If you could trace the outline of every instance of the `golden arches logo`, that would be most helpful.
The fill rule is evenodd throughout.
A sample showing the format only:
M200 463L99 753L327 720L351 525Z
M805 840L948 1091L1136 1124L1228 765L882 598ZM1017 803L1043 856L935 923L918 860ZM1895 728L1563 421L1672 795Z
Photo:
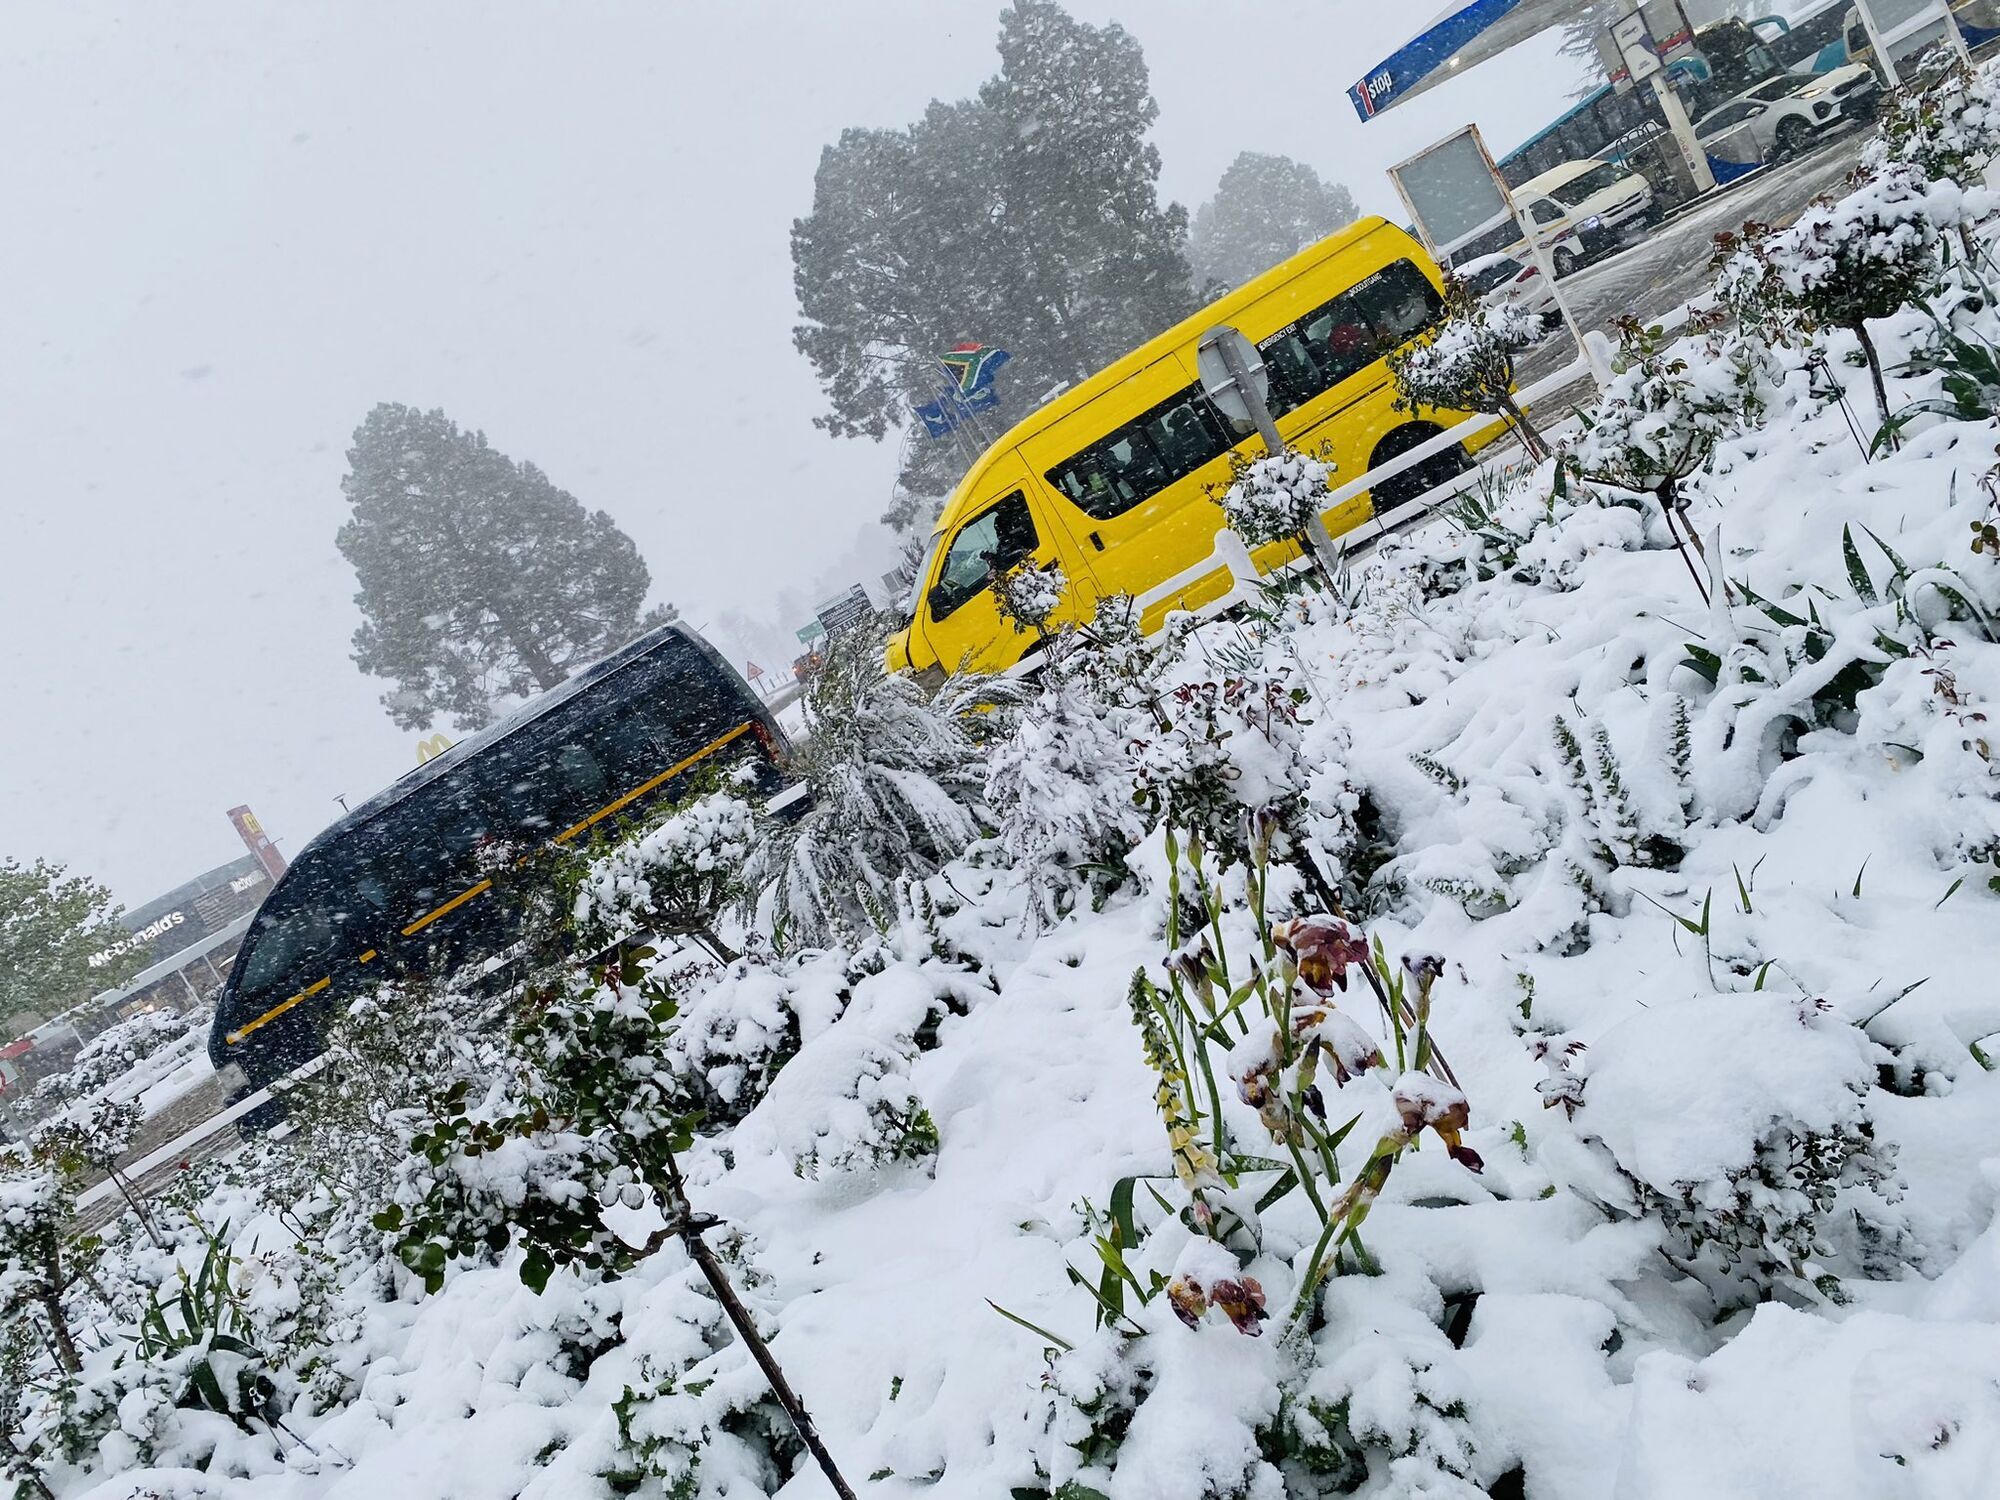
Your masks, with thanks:
M420 740L417 749L417 761L420 766L442 754L452 746L452 741L442 733L437 733Z

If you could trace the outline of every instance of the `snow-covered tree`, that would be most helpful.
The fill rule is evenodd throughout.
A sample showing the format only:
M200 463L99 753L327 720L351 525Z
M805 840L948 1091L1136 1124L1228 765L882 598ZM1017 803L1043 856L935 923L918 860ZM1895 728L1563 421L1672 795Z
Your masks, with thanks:
M1397 409L1418 413L1435 409L1484 412L1505 416L1533 461L1547 457L1547 446L1513 397L1514 357L1542 339L1545 331L1538 316L1515 304L1482 305L1461 282L1447 285L1446 316L1418 339L1391 353L1386 360L1397 386Z
M572 917L589 950L598 951L634 935L692 936L726 962L737 956L715 930L721 913L741 897L743 869L755 840L755 814L747 801L725 789L689 799L638 836L621 842L589 861L581 877Z
M1878 133L1864 152L1864 163L1873 171L1899 163L1914 167L1927 178L1950 180L1968 188L1981 184L1985 168L2000 154L2000 72L1991 67L1971 67L1948 48L1934 48L1923 56L1916 77L1890 95L1883 108Z
M1001 13L1000 70L972 100L934 104L906 129L849 129L821 153L811 213L792 226L794 280L802 316L793 341L815 368L830 409L815 422L834 436L881 437L912 422L912 406L936 399L941 384L936 357L968 339L1008 348L1015 361L1001 381L1026 381L1034 393L1096 369L1171 324L1194 306L1185 255L1186 211L1158 202L1159 153L1145 138L1157 113L1140 47L1121 26L1079 23L1051 0L1021 0ZM976 436L968 443L916 440L903 479L909 495L942 496L984 444Z
M1950 181L1931 181L1915 166L1895 163L1868 174L1844 198L1813 201L1786 230L1736 243L1720 268L1717 291L1726 304L1744 311L1752 321L1790 316L1852 332L1868 367L1881 420L1887 424L1890 410L1880 355L1866 325L1912 304L1939 284L1944 264L1943 235L1977 214L1992 197L1983 188L1971 194Z
M1356 218L1356 207L1349 191L1341 184L1323 182L1313 168L1288 157L1245 151L1224 171L1213 197L1196 210L1189 235L1188 256L1198 284L1237 287Z
M1022 690L1011 680L959 673L931 695L907 674L883 674L879 637L859 628L834 639L805 693L807 729L797 766L812 789L813 805L798 821L773 825L749 864L751 888L770 892L774 920L787 941L813 945L870 929L872 912L885 911L898 878L932 873L962 852L980 831L975 811L984 783L982 708L1020 702Z
M671 606L640 617L650 576L634 545L603 511L590 512L531 464L512 461L489 446L483 433L462 431L442 411L378 404L356 431L343 491L354 513L336 537L340 551L356 569L363 623L352 638L356 665L395 684L382 701L398 726L422 730L442 716L463 730L491 723L501 705L559 685L571 670L622 644L646 627L672 618Z
M1291 449L1239 464L1219 500L1229 524L1250 547L1291 540L1303 546L1308 527L1326 506L1331 489L1332 464Z
M0 1312L10 1320L31 1309L41 1314L59 1366L72 1375L82 1367L64 1298L78 1271L65 1257L67 1226L75 1207L54 1168L30 1164L15 1156L0 1162Z
M1585 476L1628 489L1654 491L1666 505L1674 502L1678 484L1707 465L1717 441L1747 429L1759 419L1775 375L1767 350L1754 340L1734 336L1670 341L1657 330L1630 324L1625 329L1619 369L1589 415L1587 428L1571 452Z
M85 876L69 874L66 867L39 859L30 865L11 857L0 858L0 1020L26 1015L38 1020L90 994L113 988L147 962L147 954L132 947L130 935L117 921L122 909L106 888ZM105 961L92 966L93 955L104 955Z

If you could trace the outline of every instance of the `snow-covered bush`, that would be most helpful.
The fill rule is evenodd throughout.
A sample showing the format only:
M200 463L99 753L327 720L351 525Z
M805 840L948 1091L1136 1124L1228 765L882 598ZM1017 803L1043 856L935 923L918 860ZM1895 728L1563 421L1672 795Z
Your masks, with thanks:
M1888 96L1881 113L1877 135L1864 151L1863 163L1870 171L1905 163L1933 180L1950 180L1968 188L1980 185L1986 167L2000 154L2000 73L1990 66L1972 67L1947 48L1935 48L1923 57L1916 76Z
M111 1026L84 1044L65 1071L45 1080L37 1091L38 1101L54 1108L96 1093L156 1055L192 1055L205 1039L213 1017L213 1007L202 1005L185 1012L147 1011Z
M638 835L626 838L588 860L578 880L571 921L586 951L598 952L635 936L694 936L723 962L738 956L715 930L721 914L744 896L743 871L756 839L755 814L747 801L725 789L687 799Z
M15 1155L0 1161L0 1314L11 1320L32 1312L40 1315L61 1370L73 1375L82 1365L63 1297L89 1264L67 1255L66 1230L74 1205L54 1168L32 1164Z
M1261 817L1286 830L1295 825L1302 809L1302 770L1297 753L1301 737L1299 714L1307 695L1282 671L1255 669L1240 675L1179 684L1163 703L1170 724L1135 743L1135 796L1146 813L1239 860L1247 859L1254 820Z
M1503 416L1513 428L1532 461L1547 457L1548 447L1513 397L1514 357L1542 340L1546 331L1537 315L1513 303L1485 306L1461 283L1454 282L1447 287L1444 317L1423 335L1389 354L1386 362L1397 387L1397 409L1419 414L1432 410L1467 410Z
M1145 830L1133 797L1132 762L1116 716L1108 716L1070 681L1053 672L1019 715L1012 734L993 748L987 763L985 801L997 820L996 837L999 853L1028 889L1033 917L1050 923L1066 913L1086 883L1109 884L1097 872L1116 871L1124 854Z
M1969 191L1950 181L1931 181L1915 166L1895 162L1865 177L1845 197L1815 200L1787 229L1766 235L1752 234L1727 246L1716 284L1721 300L1755 328L1766 329L1789 314L1813 325L1844 328L1855 336L1870 375L1881 420L1887 424L1890 412L1881 358L1866 325L1913 304L1940 285L1945 263L1943 234L1983 212L1992 196L1983 189Z
M121 1168L144 1120L144 1112L136 1102L101 1099L88 1106L79 1106L38 1130L32 1139L35 1158L63 1173L70 1181L80 1184L93 1172L103 1172L116 1187L149 1237L159 1243L158 1233L143 1200Z
M931 694L908 675L882 672L880 642L871 632L856 629L835 640L806 690L807 731L798 766L813 792L813 807L795 822L774 824L760 844L746 873L751 889L768 890L773 923L785 944L822 944L872 930L899 876L931 874L962 852L980 832L977 809L985 778L983 710L1020 701L1024 690L1011 680L957 673Z
M690 1262L674 1270L650 1288L641 1307L623 1321L624 1342L614 1358L631 1368L631 1377L612 1406L618 1460L603 1475L617 1493L633 1493L649 1478L664 1487L660 1494L692 1500L748 1500L777 1493L805 1459L804 1450L764 1378L696 1268ZM718 1246L719 1256L748 1291L746 1301L768 1331L775 1328L774 1299L739 1237L727 1236Z
M1053 617L1061 604L1066 585L1066 577L1059 563L1038 564L1030 560L1024 560L994 576L995 605L1000 616L1018 632L1047 636Z
M1332 464L1290 448L1234 464L1234 472L1218 498L1230 526L1252 548L1276 542L1294 542L1303 546L1307 529L1325 507L1331 492Z
M1670 341L1658 330L1629 323L1624 327L1619 369L1586 418L1586 430L1570 452L1577 469L1586 478L1632 490L1654 492L1670 513L1679 505L1679 485L1710 464L1717 442L1752 428L1762 420L1777 374L1769 348L1754 338L1728 335Z
M1654 1007L1614 1027L1585 1054L1575 1129L1612 1159L1625 1188L1592 1187L1611 1207L1655 1219L1664 1226L1673 1263L1703 1281L1724 1305L1762 1300L1778 1285L1840 1301L1842 1277L1894 1278L1908 1255L1893 1148L1876 1139L1867 1105L1881 1053L1861 1032L1810 999L1738 992ZM1698 1115L1685 1108L1691 1098L1702 1101Z

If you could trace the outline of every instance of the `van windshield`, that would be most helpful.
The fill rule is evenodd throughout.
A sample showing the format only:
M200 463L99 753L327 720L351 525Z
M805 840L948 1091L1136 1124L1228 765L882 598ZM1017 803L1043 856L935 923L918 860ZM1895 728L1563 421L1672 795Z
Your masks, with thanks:
M1596 194L1619 183L1630 175L1624 168L1608 163L1601 163L1552 191L1551 195L1568 207L1577 207Z

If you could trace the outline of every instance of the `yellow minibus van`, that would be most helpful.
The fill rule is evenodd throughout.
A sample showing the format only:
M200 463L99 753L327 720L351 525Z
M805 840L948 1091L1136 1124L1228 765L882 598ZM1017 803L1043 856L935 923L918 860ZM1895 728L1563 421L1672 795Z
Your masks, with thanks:
M968 668L995 672L1017 663L1035 642L1000 618L991 585L995 573L1023 561L1060 564L1068 584L1057 621L1088 620L1105 596L1145 594L1209 558L1225 517L1212 493L1228 483L1232 450L1261 454L1262 437L1231 422L1208 401L1197 379L1196 348L1205 331L1227 323L1257 343L1270 376L1268 403L1285 442L1334 462L1336 485L1396 456L1468 416L1457 412L1399 413L1384 357L1441 317L1443 277L1435 262L1409 234L1377 217L1346 227L1214 303L1033 412L986 451L946 502L914 587L910 624L888 642L888 667L928 675ZM1338 534L1460 472L1466 456L1454 447L1324 514L1329 533ZM1145 611L1141 629L1156 631L1171 610L1197 608L1227 592L1231 578L1222 563ZM1279 542L1255 554L1265 571L1297 555L1296 545ZM1499 436L1498 425L1468 448Z

